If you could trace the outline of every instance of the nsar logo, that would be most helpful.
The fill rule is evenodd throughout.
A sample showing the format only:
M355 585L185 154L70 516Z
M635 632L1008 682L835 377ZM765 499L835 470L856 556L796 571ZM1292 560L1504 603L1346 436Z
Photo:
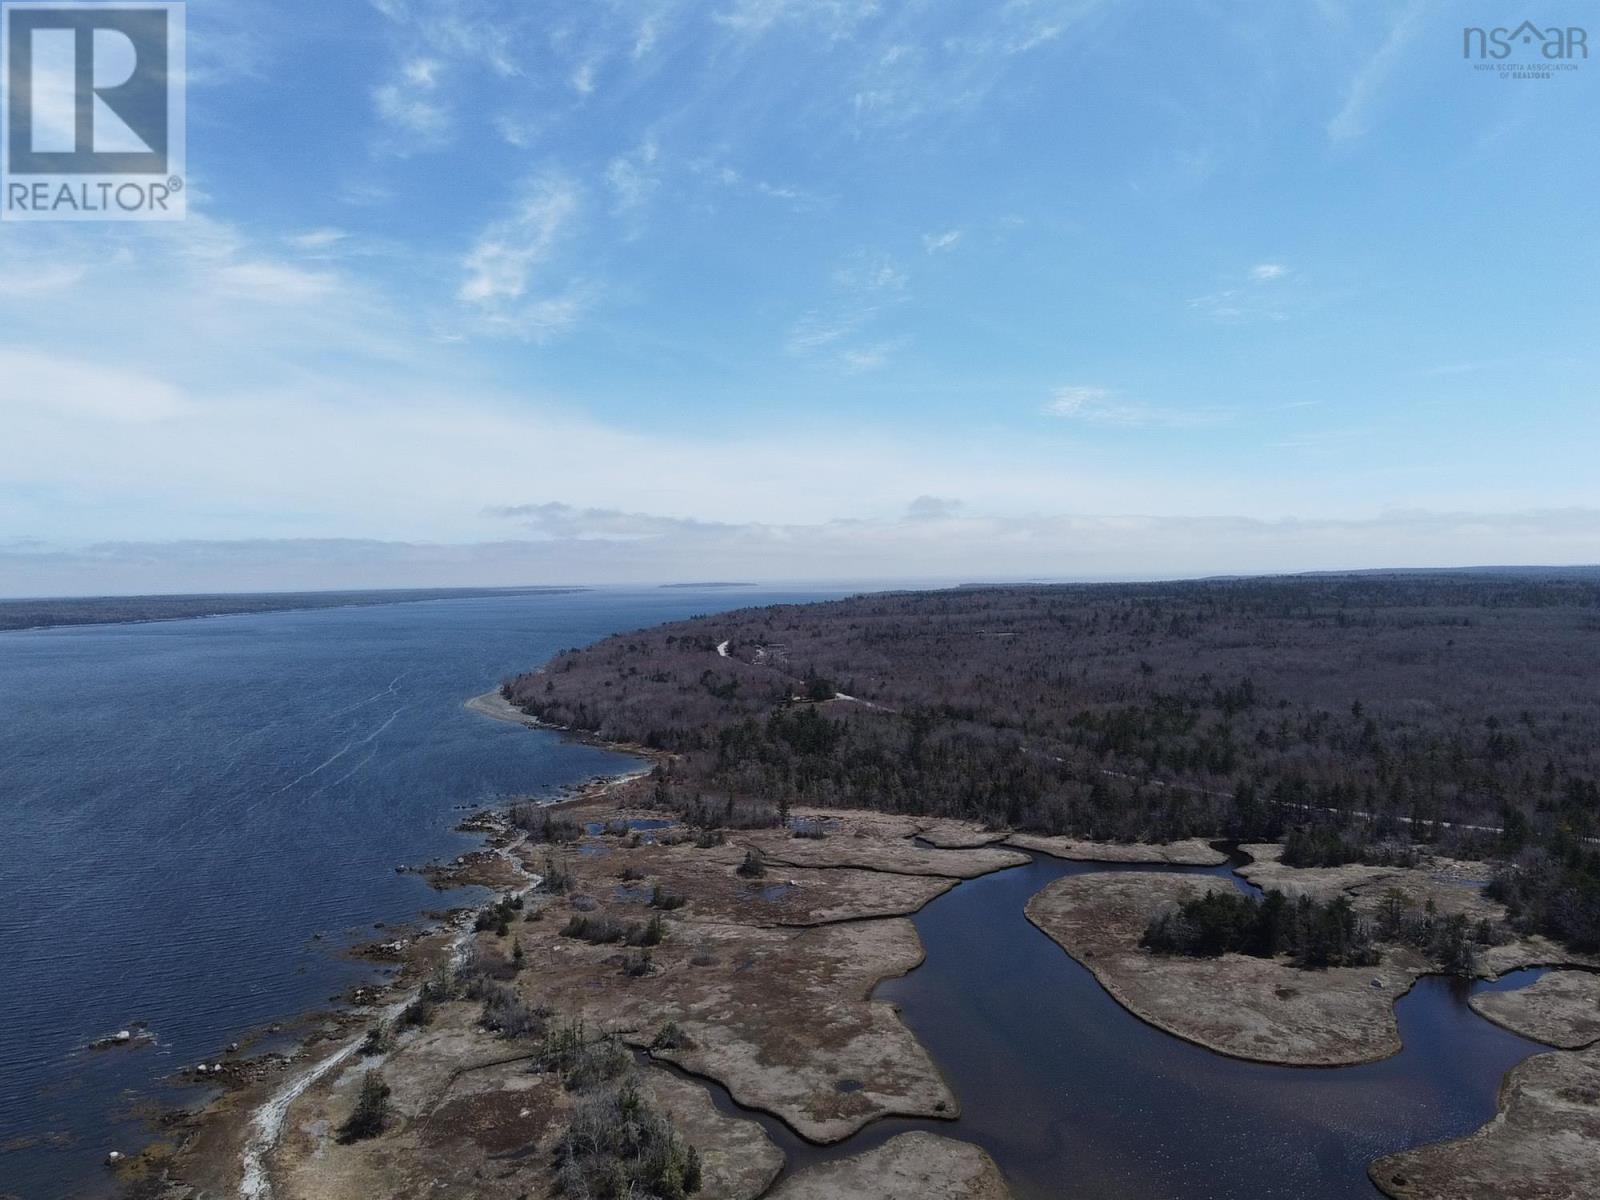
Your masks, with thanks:
M184 4L175 2L47 3L5 2L0 29L0 218L11 220L173 220L186 215L185 172Z
M1574 26L1565 27L1553 26L1542 28L1531 21L1525 21L1514 29L1503 27L1488 29L1477 27L1464 27L1462 57L1502 61L1520 48L1525 52L1536 51L1542 58L1551 62L1589 57L1586 28Z

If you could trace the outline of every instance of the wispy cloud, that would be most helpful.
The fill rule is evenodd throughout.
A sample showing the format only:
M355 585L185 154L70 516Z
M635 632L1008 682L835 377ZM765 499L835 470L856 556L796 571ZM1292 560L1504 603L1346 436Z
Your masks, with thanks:
M833 196L787 183L777 183L749 175L729 163L709 158L695 158L687 163L688 169L696 175L709 181L717 187L732 192L768 198L782 202L794 212L804 212L826 207L836 201Z
M449 111L438 95L438 86L432 71L419 71L415 62L401 68L400 77L373 89L373 103L378 116L400 136L385 144L394 152L401 153L444 145L451 131L452 119Z
M838 357L839 365L848 373L856 374L879 370L889 365L897 354L911 343L908 335L864 346L843 350Z
M1382 42L1349 80L1341 107L1326 124L1328 137L1335 143L1349 142L1364 135L1371 125L1371 109L1417 32L1427 9L1426 0L1412 0L1395 17Z
M541 341L570 329L587 306L591 289L570 279L560 286L535 288L534 271L550 261L582 209L581 191L572 180L555 172L536 176L524 185L510 215L485 227L461 263L464 276L457 297L483 320L486 330Z
M952 229L943 232L924 235L922 239L925 251L930 254L945 252L954 249L964 235L960 229Z
M1245 272L1242 280L1214 292L1192 298L1188 303L1189 310L1223 325L1258 321L1282 321L1287 319L1290 311L1290 297L1284 289L1300 281L1289 266L1281 262L1268 261L1253 265Z
M832 38L843 38L860 25L879 15L878 0L734 0L731 5L715 15L714 19L725 26L747 35L761 35L782 24L804 24Z
M234 262L218 268L213 275L214 284L221 292L270 303L297 304L327 296L338 286L337 277L327 272L306 270L289 264L264 260Z
M1188 428L1222 423L1232 418L1230 413L1215 409L1184 409L1154 406L1128 399L1114 390L1096 386L1076 385L1057 388L1042 410L1044 415L1094 426L1130 428L1149 427Z
M815 356L834 368L853 375L885 368L911 341L908 335L884 337L876 328L886 312L907 300L910 275L889 255L878 252L860 252L849 257L831 273L830 283L836 299L829 308L809 311L791 327L785 340L785 350L792 355Z
M654 138L648 138L632 153L615 156L607 165L605 178L613 194L617 212L627 212L642 207L660 186L661 181L656 169L660 148Z
M287 245L299 250L309 252L327 251L345 241L349 235L344 231L336 228L324 227L286 236L284 240Z

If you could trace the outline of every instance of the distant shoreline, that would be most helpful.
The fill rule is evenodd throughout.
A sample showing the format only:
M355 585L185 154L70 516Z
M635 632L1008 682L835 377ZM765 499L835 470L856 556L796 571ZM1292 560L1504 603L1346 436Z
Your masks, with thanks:
M51 598L35 600L0 600L0 633L61 628L144 624L215 617L421 603L441 600L525 596L558 596L590 591L584 587L534 587L518 588L482 588L359 590L324 592L161 595L125 597Z

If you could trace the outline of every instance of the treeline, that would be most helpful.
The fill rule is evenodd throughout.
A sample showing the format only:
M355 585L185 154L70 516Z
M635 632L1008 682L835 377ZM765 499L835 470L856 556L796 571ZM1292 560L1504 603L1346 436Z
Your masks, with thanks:
M1381 961L1380 942L1408 944L1420 950L1447 972L1470 976L1477 947L1491 943L1495 934L1489 922L1470 923L1463 914L1439 915L1430 902L1421 913L1410 909L1402 892L1392 889L1382 898L1375 924L1361 916L1347 895L1324 901L1305 896L1292 899L1276 889L1259 896L1221 890L1186 899L1152 918L1139 943L1156 953L1206 957L1237 953L1266 958L1289 955L1296 966L1308 969L1373 965Z
M607 639L505 683L506 697L541 720L669 752L656 781L659 802L740 822L787 804L860 806L1113 840L1224 835L1252 841L1290 837L1289 862L1400 861L1412 842L1524 863L1514 887L1527 920L1552 928L1577 928L1595 869L1540 850L1600 836L1600 696L1600 582L1591 576L1523 573L1325 577L1138 585L1000 588L864 596L838 602L742 610Z
M1525 932L1546 934L1584 953L1600 953L1600 849L1565 835L1547 847L1530 848L1497 871L1488 888L1489 895L1505 904L1513 927Z
M1280 891L1269 891L1263 899L1236 892L1215 891L1187 899L1152 919L1139 944L1157 953L1213 958L1229 952L1267 958L1290 954L1298 967L1311 968L1373 965L1380 959L1366 922L1358 916L1349 897L1341 896L1325 903L1304 896L1292 901Z

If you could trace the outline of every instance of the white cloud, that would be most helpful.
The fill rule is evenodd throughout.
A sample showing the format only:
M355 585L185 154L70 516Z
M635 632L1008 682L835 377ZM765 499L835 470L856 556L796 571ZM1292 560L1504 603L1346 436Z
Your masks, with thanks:
M446 108L431 96L432 84L420 88L413 84L390 83L377 87L373 93L374 106L380 118L409 138L394 147L399 150L413 149L442 143L451 128L451 118Z
M1056 389L1042 411L1045 415L1095 426L1133 428L1140 427L1188 428L1221 423L1230 419L1230 415L1217 409L1183 409L1153 406L1128 400L1113 390L1096 386L1075 385Z
M1347 86L1343 103L1325 127L1329 138L1336 143L1358 139L1367 132L1371 122L1371 110L1406 49L1415 36L1427 7L1425 0L1413 0L1397 15L1379 47L1358 69Z
M72 290L88 276L88 269L85 265L68 263L38 263L23 269L12 268L0 275L0 294L10 298L35 297Z
M715 15L715 20L743 34L760 35L781 24L792 23L812 26L831 38L843 38L858 26L876 16L880 7L876 0L735 0L728 9Z
M648 139L632 154L615 156L608 164L605 174L606 180L614 195L616 211L624 212L642 207L660 185L660 178L652 170L659 156L658 144L653 139Z
M431 90L437 86L437 78L441 65L437 59L425 58L415 58L402 65L401 72L402 76L407 83L414 87Z
M289 236L284 239L287 244L297 249L308 251L330 250L349 236L345 231L334 228L321 228Z
M832 346L856 332L860 327L864 318L860 315L835 316L813 312L805 314L791 329L784 344L790 354L803 354Z
M1220 324L1238 324L1256 321L1282 321L1288 319L1291 303L1291 295L1274 285L1304 282L1286 264L1271 261L1255 264L1244 273L1242 282L1192 299L1187 303L1190 310Z
M337 277L329 273L308 271L286 264L262 260L230 263L217 269L212 277L219 292L270 303L299 303L329 295L338 285Z
M630 56L635 63L648 56L657 44L659 33L656 19L647 17L638 26Z
M854 256L833 272L833 282L839 289L862 296L876 297L884 293L898 293L904 291L909 281L909 275L887 254L864 252Z
M180 416L189 408L178 389L162 381L116 365L107 366L57 358L20 348L0 346L0 411L12 413L13 437L17 418L24 412L53 411L69 418L87 419L95 425L109 423L121 425L166 422Z
M922 240L926 252L932 254L951 250L958 244L962 237L962 231L958 229L953 229L937 234L925 234Z
M539 340L571 327L584 307L584 296L570 284L564 289L544 289L530 297L533 271L548 261L582 208L578 186L564 176L546 173L526 183L511 215L490 225L479 236L461 264L466 277L458 290L459 299L487 320L490 329Z
M896 354L911 342L908 336L845 350L839 354L839 364L846 372L854 374L878 370L888 366Z

